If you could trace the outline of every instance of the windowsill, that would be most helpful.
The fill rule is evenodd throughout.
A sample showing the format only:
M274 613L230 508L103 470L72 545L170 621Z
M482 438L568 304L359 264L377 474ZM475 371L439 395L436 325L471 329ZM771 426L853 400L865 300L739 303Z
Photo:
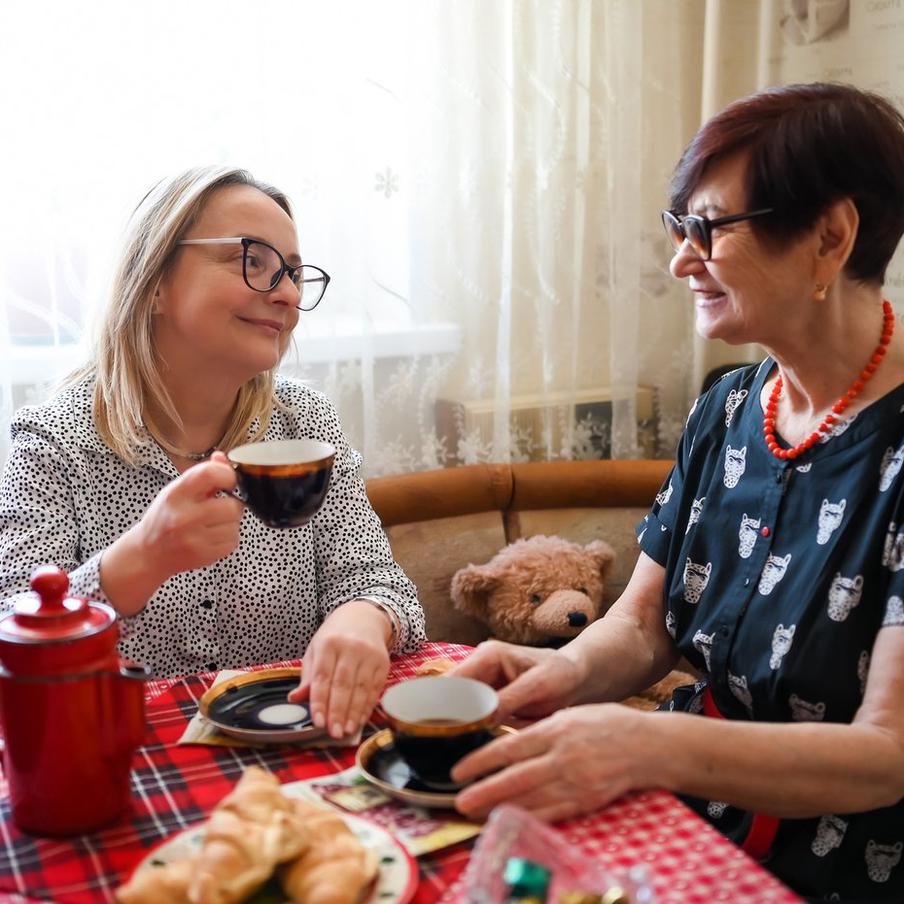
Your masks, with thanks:
M324 322L324 330L297 328L293 339L295 350L290 349L285 360L290 367L294 359L305 365L341 360L400 358L439 354L453 354L459 351L461 344L461 328L454 323L438 323L418 325L374 324L369 333L362 332L360 325L353 320L341 321Z
M314 364L340 360L400 358L440 354L453 354L459 351L461 344L461 329L451 322L408 326L376 323L366 335L354 321L336 323L324 322L324 330L296 329L294 348L290 348L284 360L285 369L292 370L293 363ZM5 367L0 364L0 382L10 381L13 385L40 384L56 380L69 373L85 361L86 351L81 345L67 344L56 347L35 345L13 345Z

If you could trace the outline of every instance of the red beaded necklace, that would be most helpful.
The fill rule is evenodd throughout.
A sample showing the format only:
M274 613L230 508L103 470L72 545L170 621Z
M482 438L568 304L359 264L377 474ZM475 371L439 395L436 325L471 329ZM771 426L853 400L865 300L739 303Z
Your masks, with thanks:
M781 373L777 378L769 398L763 418L763 430L767 447L779 459L794 459L808 450L821 439L821 435L830 431L840 415L859 394L883 360L894 331L895 319L892 307L888 300L883 300L884 319L882 334L878 345L864 368L848 389L838 400L814 432L803 441L794 447L785 449L780 446L775 435L775 416L783 382Z

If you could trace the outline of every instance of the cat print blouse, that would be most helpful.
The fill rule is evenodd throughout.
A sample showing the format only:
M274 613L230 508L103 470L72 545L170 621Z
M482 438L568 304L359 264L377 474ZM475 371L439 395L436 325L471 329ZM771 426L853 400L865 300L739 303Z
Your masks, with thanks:
M703 688L708 684L719 708L728 718L783 722L851 722L864 694L873 644L880 630L904 630L904 384L848 420L839 421L831 435L795 460L783 461L769 453L763 438L760 394L774 363L771 359L730 373L695 402L677 452L676 462L652 509L637 528L641 549L665 568L665 623L682 654L706 676L695 687L678 689L669 707L699 713ZM891 807L859 814L826 814L814 819L783 820L766 865L800 894L828 900L904 901L904 800ZM717 801L687 801L735 841L744 841L751 815Z

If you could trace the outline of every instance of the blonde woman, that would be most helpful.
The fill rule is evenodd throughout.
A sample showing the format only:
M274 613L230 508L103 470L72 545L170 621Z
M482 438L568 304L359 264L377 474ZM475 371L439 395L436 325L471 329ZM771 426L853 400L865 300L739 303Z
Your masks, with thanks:
M0 484L0 596L9 599L26 590L33 566L50 562L67 570L74 594L109 601L126 622L122 652L166 676L304 656L303 680L294 698L310 697L312 718L336 737L353 733L368 717L384 684L391 652L413 651L424 639L423 614L413 586L395 562L360 478L360 455L349 446L331 402L304 384L274 375L298 321L303 283L305 311L318 304L330 277L301 261L295 224L286 195L237 169L207 168L189 171L153 189L134 214L94 359L48 404L21 409L13 420L11 449ZM250 440L307 437L331 443L338 451L323 509L304 528L279 532L266 527L230 496L236 477L222 452ZM261 286L248 279L248 260L265 263L270 278Z

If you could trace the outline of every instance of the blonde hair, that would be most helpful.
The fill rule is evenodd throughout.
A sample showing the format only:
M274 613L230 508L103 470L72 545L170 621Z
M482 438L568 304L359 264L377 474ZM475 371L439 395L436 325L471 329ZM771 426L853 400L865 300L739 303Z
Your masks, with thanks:
M147 444L149 432L167 452L178 455L186 452L174 447L143 419L149 404L181 427L181 420L162 379L156 356L152 321L155 290L166 273L177 242L189 230L215 191L229 185L250 185L272 198L292 218L289 201L281 191L256 180L246 170L223 167L193 168L153 187L131 217L125 244L115 275L107 309L102 322L93 360L70 377L69 383L89 375L94 375L94 420L99 435L115 452L132 465L137 463L139 449ZM241 387L220 447L226 450L266 432L273 403L274 369L258 374ZM247 435L256 417L260 424L253 437Z

